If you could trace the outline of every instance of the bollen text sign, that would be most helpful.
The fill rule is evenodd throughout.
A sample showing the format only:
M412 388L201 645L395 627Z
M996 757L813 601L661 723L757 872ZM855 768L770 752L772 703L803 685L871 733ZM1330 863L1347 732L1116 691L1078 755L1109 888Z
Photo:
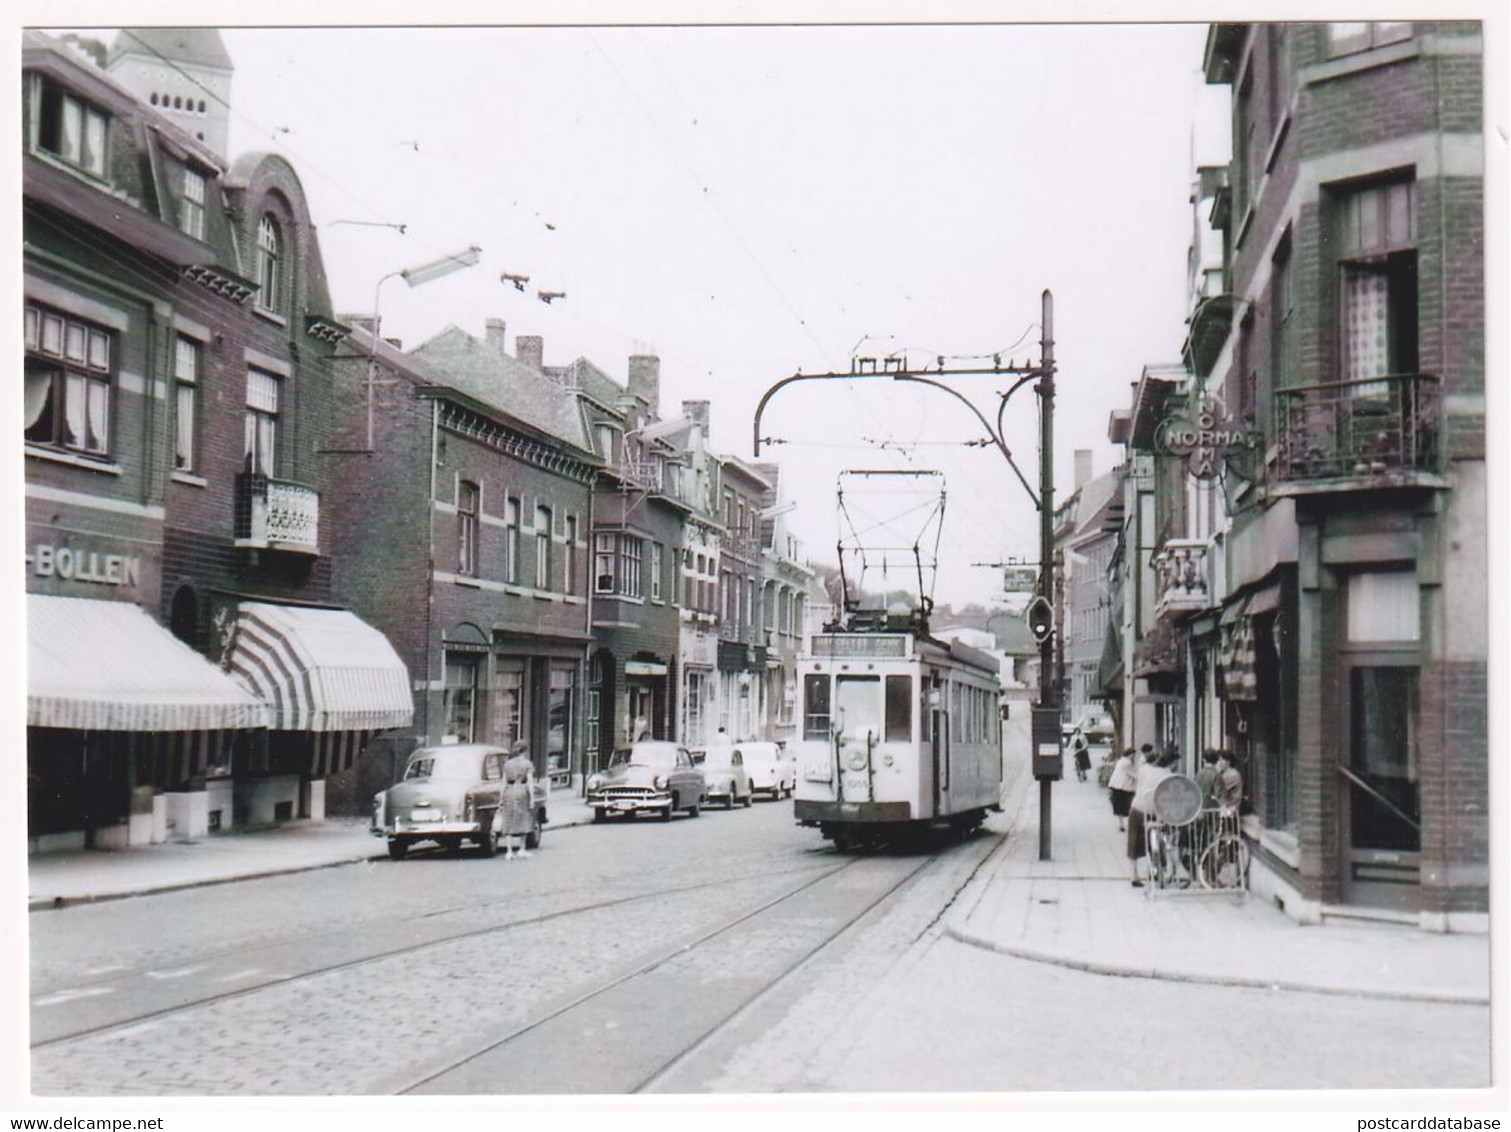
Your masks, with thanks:
M1249 478L1240 467L1232 467L1236 457L1247 456L1259 443L1259 434L1236 415L1228 412L1218 397L1204 393L1194 397L1187 406L1172 413L1157 426L1153 444L1159 453L1183 459L1189 473L1198 480L1209 481L1220 477L1230 468L1237 474Z
M79 549L47 543L37 543L28 557L35 576L41 578L57 578L67 581L105 585L135 587L140 584L141 560L138 556Z

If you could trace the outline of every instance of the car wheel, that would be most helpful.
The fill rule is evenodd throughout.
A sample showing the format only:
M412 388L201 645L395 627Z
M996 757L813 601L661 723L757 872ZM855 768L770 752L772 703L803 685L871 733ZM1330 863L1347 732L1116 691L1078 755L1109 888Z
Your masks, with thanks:
M408 842L398 839L389 839L387 842L387 850L389 858L394 861L400 861L404 859L407 854L409 847Z
M449 836L440 841L444 851L449 855L453 855L461 851L461 837Z
M668 822L672 819L673 812L678 806L678 801L677 796L673 795L669 804L660 814L660 820Z
M735 807L736 801L736 793L732 785L730 792L726 797L724 809L731 810Z
M594 807L592 819L593 823L600 823L605 821L606 815L606 810L602 807Z
M526 849L533 850L540 848L543 833L543 824L540 814L537 810L530 830L526 835L524 844Z
M699 816L700 812L700 803L695 803L689 806L687 811L690 818L695 818Z
M483 817L482 833L479 839L479 846L482 858L490 858L496 855L498 844L498 837L493 831L493 813L485 811Z
M742 805L748 809L753 803L754 791L752 790L746 793L742 800Z

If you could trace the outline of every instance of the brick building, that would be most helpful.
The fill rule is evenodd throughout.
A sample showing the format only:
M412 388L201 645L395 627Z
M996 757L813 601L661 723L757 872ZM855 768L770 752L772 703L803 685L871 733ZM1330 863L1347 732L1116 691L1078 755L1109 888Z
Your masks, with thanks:
M334 409L329 351L342 330L332 319L317 245L297 175L281 158L251 154L231 164L204 139L223 141L207 109L173 115L151 66L100 68L101 53L29 33L25 47L26 468L30 673L28 704L31 826L37 844L134 844L323 812L323 783L375 732L408 720L407 676L384 639L333 601L319 509L325 483L318 454ZM161 30L157 70L201 64L231 74L217 32Z
M414 746L447 742L529 743L539 774L556 787L569 787L582 765L585 673L589 628L588 566L591 484L597 469L573 398L548 376L506 352L504 322L489 319L483 340L451 326L407 353L388 340L374 340L370 320L348 319L357 324L341 361L342 386L358 404L368 395L367 370L373 364L373 429L369 443L362 413L349 414L348 430L328 455L344 482L363 485L330 502L335 585L354 607L389 636L414 677L414 724L391 735L340 785L342 807L359 813L393 776ZM516 350L528 356L533 339L524 338Z
M760 516L766 498L775 488L752 466L733 456L722 458L719 497L721 501L723 529L719 567L718 723L732 739L763 738L768 647L761 608L762 556Z
M1245 830L1255 853L1250 885L1304 920L1336 910L1407 918L1434 929L1483 924L1488 898L1488 759L1486 717L1482 96L1480 26L1472 23L1214 24L1206 40L1206 79L1233 92L1230 168L1200 170L1195 194L1221 238L1221 270L1196 263L1185 380L1141 383L1139 404L1124 418L1125 438L1148 455L1157 507L1149 529L1156 616L1173 635L1185 696L1183 732L1194 745L1231 748L1246 778ZM1257 442L1234 447L1219 478L1171 480L1152 431L1173 412L1212 408Z
M770 486L762 497L759 524L762 558L761 605L766 657L762 696L762 718L758 736L765 739L790 739L796 735L797 667L803 648L803 628L808 587L815 574L806 559L801 542L790 530L786 514L797 505L785 489L779 464L760 464L756 468Z

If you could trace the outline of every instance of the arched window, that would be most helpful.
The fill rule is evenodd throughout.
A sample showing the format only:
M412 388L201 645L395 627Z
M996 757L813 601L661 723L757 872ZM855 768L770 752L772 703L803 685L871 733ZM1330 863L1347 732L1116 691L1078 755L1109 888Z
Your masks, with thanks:
M265 310L280 311L282 302L280 268L281 239L278 225L271 215L264 213L259 222L257 239L258 249L258 281L260 285L259 303Z
M159 103L159 95L154 91L150 96L150 104L156 107Z
M173 108L176 110L182 108L182 101L181 96L174 96L173 101Z
M198 114L206 114L206 102L203 100L199 100L197 107Z
M194 589L188 585L182 585L177 590L172 601L170 616L170 629L177 638L193 647L198 647L198 604Z

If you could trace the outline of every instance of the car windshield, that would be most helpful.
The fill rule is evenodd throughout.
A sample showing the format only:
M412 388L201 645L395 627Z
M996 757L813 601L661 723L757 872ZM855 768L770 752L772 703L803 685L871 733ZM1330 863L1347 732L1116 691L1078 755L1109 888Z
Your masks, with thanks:
M474 780L480 778L480 761L476 752L427 750L417 754L411 759L404 776L406 780L423 778L457 780Z
M676 750L673 746L650 745L638 745L631 748L624 748L616 751L612 765L628 764L660 769L674 768L676 761Z

